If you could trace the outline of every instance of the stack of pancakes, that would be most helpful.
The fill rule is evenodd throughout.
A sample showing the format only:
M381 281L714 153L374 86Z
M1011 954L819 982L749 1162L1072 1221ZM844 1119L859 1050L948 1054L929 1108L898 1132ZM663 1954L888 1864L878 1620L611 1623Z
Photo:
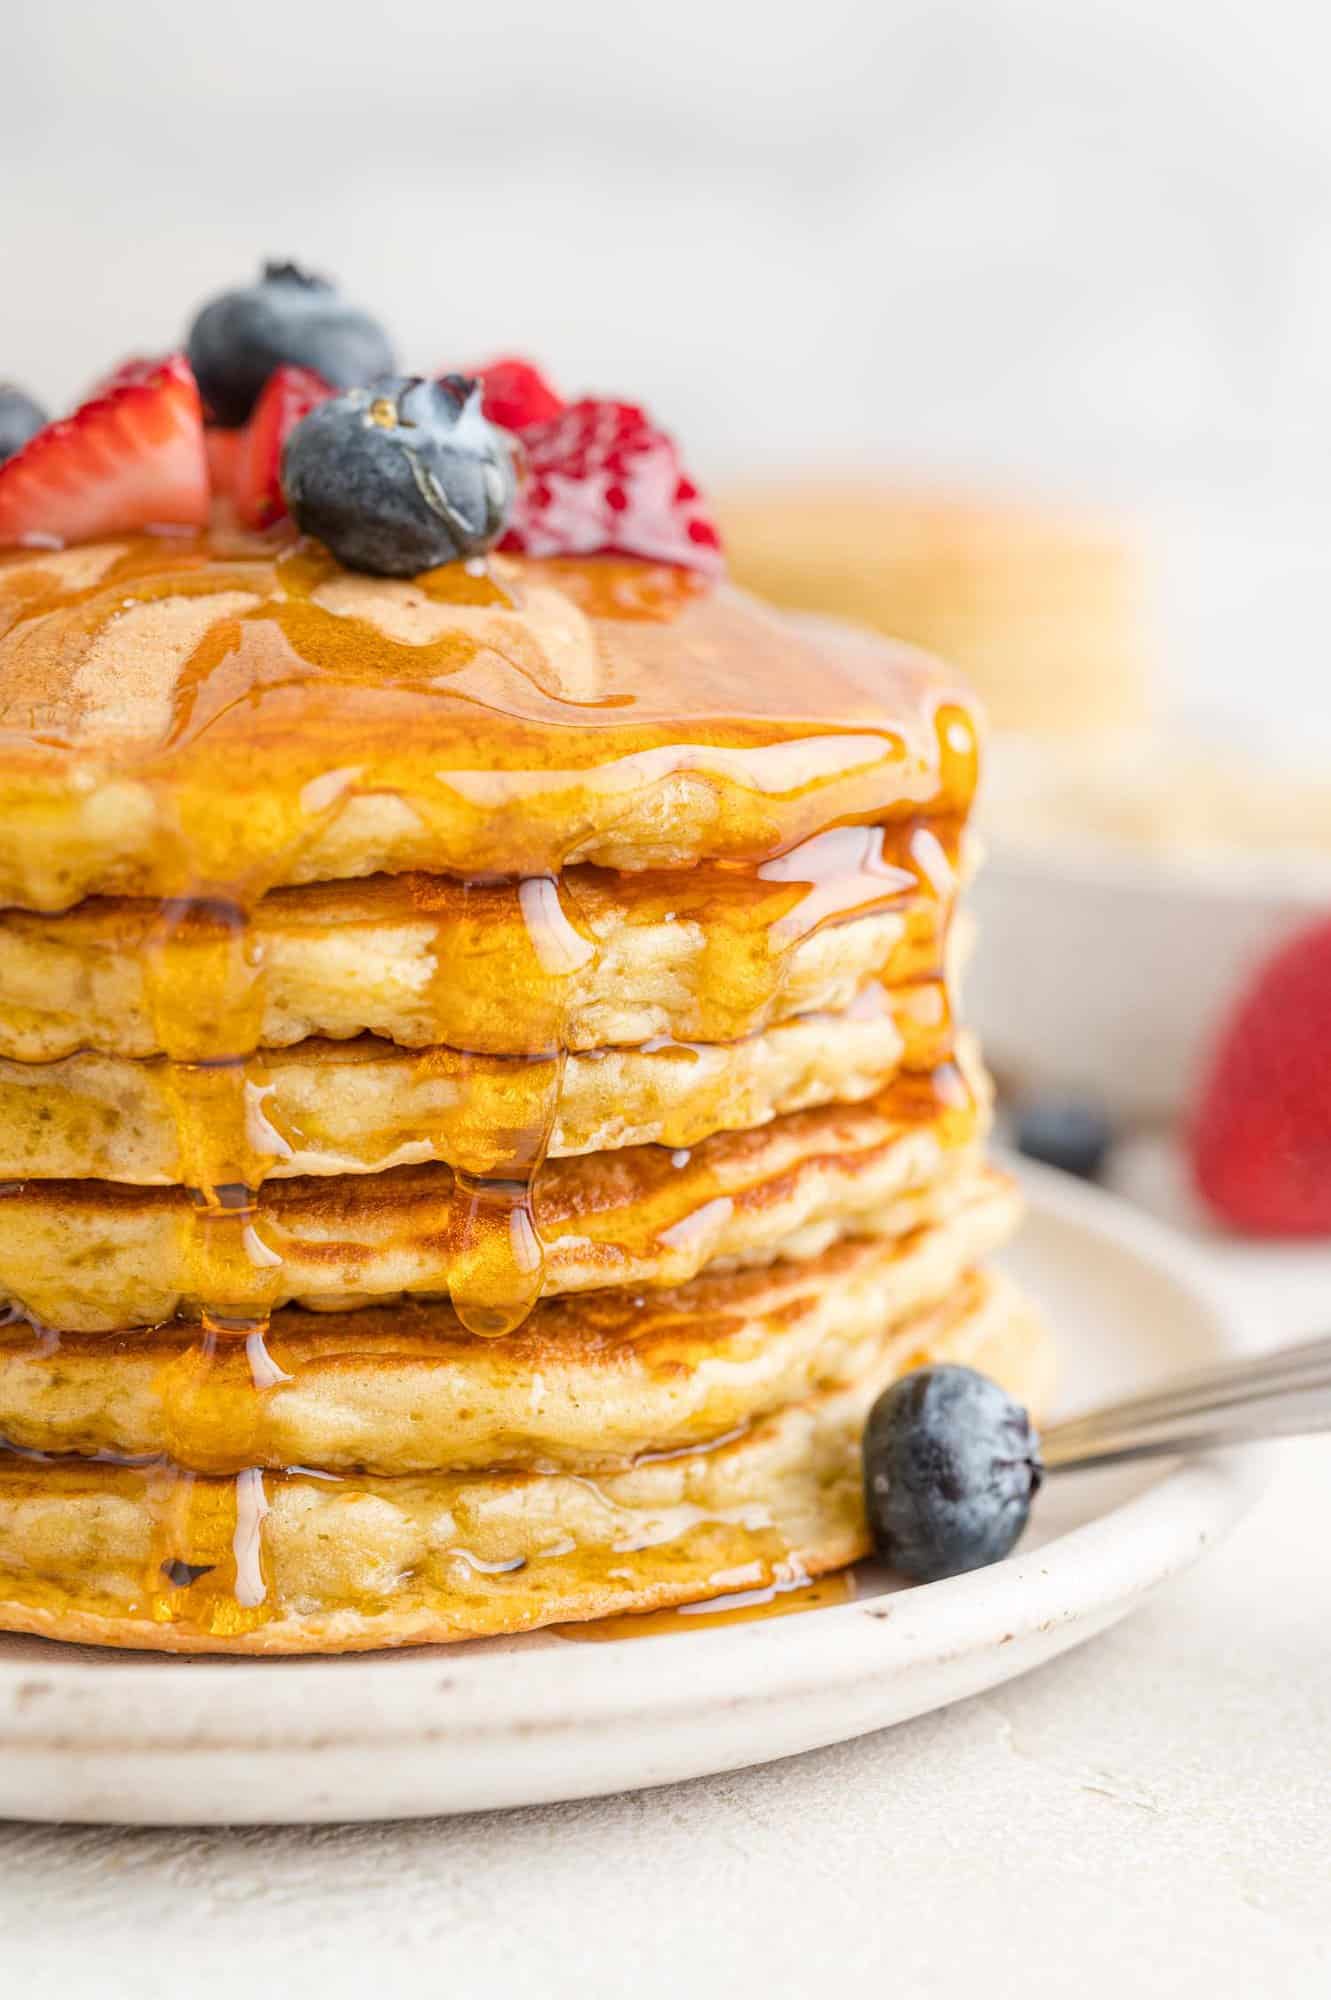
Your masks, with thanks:
M982 1261L1014 1228L1014 1191L983 1159L986 1085L950 1007L948 939L976 770L976 726L965 692L920 655L848 633L798 631L739 593L648 563L492 560L403 582L352 576L310 544L214 531L4 558L0 583L0 1305L0 1628L182 1651L316 1651L467 1637L790 1584L864 1553L858 1436L880 1388L927 1358L969 1361L1039 1408L1049 1349L1026 1304Z

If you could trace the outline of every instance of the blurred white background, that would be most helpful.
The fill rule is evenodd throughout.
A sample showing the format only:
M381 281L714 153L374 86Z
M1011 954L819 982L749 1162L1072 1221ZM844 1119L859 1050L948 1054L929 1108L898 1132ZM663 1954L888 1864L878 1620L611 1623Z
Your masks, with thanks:
M604 0L379 1L245 0L209 7L151 0L11 0L4 13L2 373L62 404L115 357L176 340L194 304L276 253L324 267L386 318L413 366L465 363L502 346L544 357L564 385L645 398L683 435L700 473L902 463L1123 501L1144 510L1168 552L1161 595L1169 685L1188 714L1302 748L1331 736L1325 660L1331 376L1331 168L1324 13L1306 0L1230 6L1223 0L802 0L674 0L647 10Z

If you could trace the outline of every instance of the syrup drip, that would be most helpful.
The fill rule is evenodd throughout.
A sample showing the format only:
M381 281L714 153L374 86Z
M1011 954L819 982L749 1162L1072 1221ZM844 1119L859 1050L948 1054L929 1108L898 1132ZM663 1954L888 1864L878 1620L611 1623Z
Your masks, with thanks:
M545 1271L544 1248L534 1215L535 1182L545 1159L559 1109L569 1036L557 1000L569 979L595 959L596 946L565 908L554 878L528 878L510 886L521 926L510 927L520 946L504 967L504 978L517 986L543 984L551 994L556 1014L554 1047L543 1056L514 1066L509 1073L502 1118L483 1133L484 1159L479 1161L445 1131L435 1143L436 1157L455 1159L453 1201L461 1210L449 1287L455 1312L466 1329L483 1338L501 1338L521 1325L542 1293ZM460 1089L465 1103L470 1082L466 1055L462 1055ZM427 1069L432 1059L429 1051L422 1060Z
M262 1355L271 1307L277 1295L282 1265L281 1247L258 1210L258 1193L271 1166L286 1150L262 1115L262 1087L255 1075L263 1005L262 963L254 952L245 908L210 899L203 924L193 922L198 899L181 897L163 904L143 958L144 989L156 1040L165 1053L164 1075L175 1131L178 1179L191 1200L185 1264L189 1296L201 1302L195 1341L160 1370L157 1384L169 1431L188 1431L206 1406L220 1342ZM146 1580L150 1617L172 1623L183 1609L181 1574L216 1578L220 1564L196 1564L195 1476L181 1467L160 1470L147 1488L155 1531ZM241 1471L233 1482L236 1525L232 1540L230 1596L248 1612L262 1604L265 1593L261 1547L262 1473Z
M474 1335L500 1338L520 1325L541 1293L545 1264L533 1199L559 1109L574 987L598 979L604 943L580 913L563 864L580 836L579 811L640 783L681 771L694 799L742 800L761 845L728 863L764 885L751 925L729 927L721 950L705 948L696 983L718 1005L781 989L772 967L818 929L917 897L936 920L951 891L947 848L973 785L974 735L961 712L938 703L927 722L937 754L932 794L921 776L897 780L907 750L892 730L807 722L757 675L753 718L735 726L713 720L740 696L706 674L724 646L692 645L706 700L684 725L654 694L651 640L641 642L639 688L614 685L594 647L532 645L519 614L526 594L554 585L590 617L649 629L687 616L704 589L691 575L645 564L456 565L416 580L370 625L359 608L365 587L310 547L216 537L209 543L138 541L96 575L58 591L0 572L0 637L35 635L48 612L76 612L94 647L124 614L157 606L177 617L199 602L202 634L176 682L161 741L120 761L155 809L154 851L131 885L161 900L143 946L144 997L172 1111L178 1182L190 1199L187 1290L200 1315L188 1341L166 1343L156 1382L168 1444L223 1463L236 1440L210 1434L213 1380L243 1371L257 1405L286 1379L266 1341L283 1265L283 1234L259 1194L292 1142L270 1119L263 1045L269 966L254 908L271 888L319 872L309 858L373 772L373 792L398 795L429 843L487 866L498 856L520 872L466 883L436 934L421 1076L451 1083L434 1150L455 1163L451 1292L457 1316ZM176 1462L175 1450L136 1471L154 1528L137 1614L221 1635L251 1632L275 1614L264 1532L271 1495L261 1468L205 1477ZM501 1000L505 984L522 994L531 1043L488 1090L498 1114L480 1133L457 1115L488 1037L455 1034L486 982L501 994L489 1053L513 1054ZM39 775L71 746L39 695L23 710L21 664L5 727ZM678 1618L678 1629L801 1608L802 1593L837 1590L798 1579ZM716 1194L662 1229L706 1232L729 1197ZM557 750L584 757L577 731L605 734L594 764L562 770ZM505 912L501 970L488 966L495 903ZM459 614L420 642L421 606ZM904 814L892 829L828 820L873 821L882 813ZM55 1352L59 1337L34 1325L41 1352Z
M173 793L160 783L162 819L170 829L170 867L184 891L161 902L141 956L143 991L155 1045L164 1053L162 1072L174 1130L177 1181L190 1201L182 1291L199 1306L194 1340L163 1365L156 1380L167 1434L191 1434L205 1420L220 1348L245 1353L255 1394L267 1393L284 1379L267 1353L266 1336L284 1270L282 1232L260 1208L260 1191L274 1166L290 1156L289 1143L265 1115L267 1088L261 1044L266 1000L265 959L254 934L251 911L269 879L233 877L216 887L210 882ZM200 1583L252 1618L268 1594L261 1529L267 1508L262 1470L242 1467L231 1482L230 1561L196 1563L198 1482L188 1467L173 1463L160 1467L146 1489L154 1530L145 1583L149 1615L157 1622L177 1622ZM216 1540L221 1513L212 1487L204 1494L207 1540ZM315 826L335 813L341 797L334 787L314 813ZM270 860L271 873L293 861L289 851ZM200 1572L181 1594L182 1568Z

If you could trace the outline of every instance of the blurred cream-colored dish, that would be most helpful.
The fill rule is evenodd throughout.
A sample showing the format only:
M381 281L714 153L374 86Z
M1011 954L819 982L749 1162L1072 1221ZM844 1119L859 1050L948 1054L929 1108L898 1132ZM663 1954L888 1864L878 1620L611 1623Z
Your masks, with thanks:
M1264 958L1295 930L1331 910L1331 808L1325 788L1256 765L1245 782L1242 765L1169 764L1154 741L1123 738L1077 754L1011 739L992 744L981 816L987 854L970 902L980 940L967 973L968 1008L1001 1084L1095 1093L1120 1117L1172 1118L1187 1106L1219 1022Z

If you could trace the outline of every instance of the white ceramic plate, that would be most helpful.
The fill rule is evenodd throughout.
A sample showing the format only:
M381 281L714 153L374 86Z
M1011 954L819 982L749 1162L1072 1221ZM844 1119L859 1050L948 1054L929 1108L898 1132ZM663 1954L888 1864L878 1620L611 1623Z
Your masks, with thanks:
M1020 1553L995 1568L925 1588L901 1590L869 1569L857 1601L777 1619L588 1646L548 1635L412 1653L309 1661L182 1661L0 1637L0 1816L143 1824L368 1820L545 1802L648 1786L757 1763L858 1735L964 1697L1035 1666L1104 1628L1224 1535L1258 1491L1261 1465L1249 1454L1147 1471L1060 1476L1047 1485ZM1186 1245L1117 1201L1044 1172L1027 1173L1032 1213L1009 1263L1052 1314L1060 1337L1065 1406L1080 1406L1233 1351L1240 1342Z

